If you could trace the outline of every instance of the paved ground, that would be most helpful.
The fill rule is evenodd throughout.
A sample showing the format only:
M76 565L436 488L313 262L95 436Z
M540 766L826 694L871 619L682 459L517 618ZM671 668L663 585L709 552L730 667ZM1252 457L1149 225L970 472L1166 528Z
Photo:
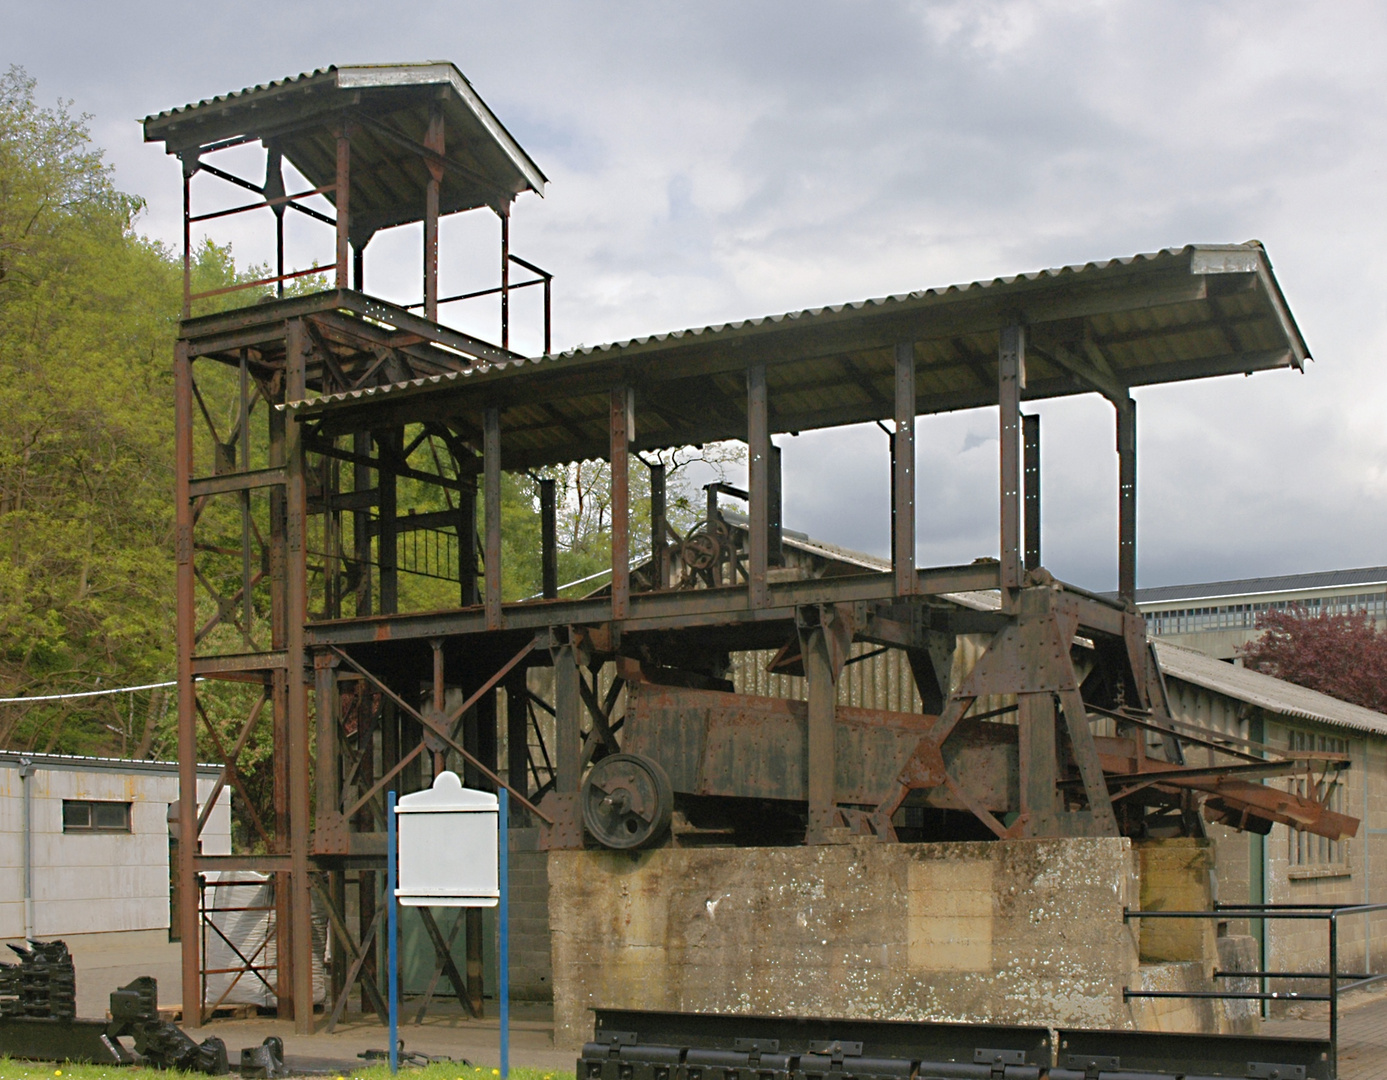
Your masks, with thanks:
M1339 1080L1387 1080L1387 994L1380 993L1357 1000L1351 995L1341 1001L1339 1025ZM1266 1034L1325 1038L1328 1030L1327 1019L1273 1020L1264 1023L1263 1030Z
M200 1029L185 1029L196 1040L215 1034L226 1043L230 1062L237 1063L241 1048L259 1045L267 1035L276 1035L284 1039L286 1062L295 1074L318 1073L350 1076L352 1069L365 1064L357 1055L369 1049L385 1050L389 1044L386 1032L373 1014L367 1017L352 1015L347 1022L339 1023L334 1034L295 1035L292 1023L270 1019L212 1020ZM412 1024L413 1009L401 1009L400 1035L407 1051L464 1059L474 1064L494 1066L499 1062L499 1022L493 1015L481 1020L466 1019L455 1005L434 1008L421 1026ZM552 1011L549 1006L512 1006L510 1029L510 1064L573 1073L577 1056L566 1049L555 1050L552 1037Z
M295 1035L292 1023L263 1019L213 1021L191 1034L198 1039L214 1034L224 1039L232 1062L238 1061L240 1048L259 1044L270 1034L284 1039L287 1062L296 1074L319 1073L349 1076L352 1069L363 1062L356 1056L367 1049L386 1049L387 1035L374 1016L354 1015L333 1034ZM407 1051L466 1059L474 1064L495 1066L498 1060L499 1023L494 1016L481 1020L466 1019L455 1004L437 1006L419 1027L412 1023L412 1009L403 1009L400 1033ZM1387 1080L1387 991L1370 997L1347 998L1340 1014L1340 1080ZM552 1009L547 1005L516 1005L511 1012L511 1063L566 1072L574 1071L576 1054L567 1049L554 1049L552 1034ZM1325 1018L1270 1020L1262 1026L1265 1034L1324 1038L1328 1030Z

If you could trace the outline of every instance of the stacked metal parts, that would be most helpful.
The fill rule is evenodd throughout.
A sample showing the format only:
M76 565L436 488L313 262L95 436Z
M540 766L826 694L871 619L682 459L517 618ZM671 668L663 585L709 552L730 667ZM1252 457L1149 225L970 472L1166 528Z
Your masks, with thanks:
M50 942L30 941L28 948L10 943L9 947L19 958L19 964L0 965L0 1016L69 1020L76 1016L75 997L75 971L72 959L65 942L58 940Z
M28 947L9 945L20 958L19 964L0 965L0 1056L21 1059L126 1064L140 1061L151 1066L220 1075L228 1072L227 1051L222 1040L212 1037L197 1044L173 1022L159 1018L157 980L145 975L110 994L110 1021L77 1019L75 963L63 940L47 941L29 941ZM134 1042L134 1054L119 1041L127 1037Z

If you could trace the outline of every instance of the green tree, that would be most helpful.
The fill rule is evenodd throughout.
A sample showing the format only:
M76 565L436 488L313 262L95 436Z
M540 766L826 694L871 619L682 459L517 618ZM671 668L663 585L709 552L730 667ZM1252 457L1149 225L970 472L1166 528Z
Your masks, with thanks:
M71 115L68 103L41 109L34 100L34 81L13 67L0 78L0 683L10 696L157 680L171 670L170 426L167 422L170 381L169 349L179 305L178 278L164 249L135 235L132 224L143 203L118 191L99 150L91 147L84 117ZM98 698L67 706L12 708L0 715L0 743L46 750L108 750L111 724L125 702Z

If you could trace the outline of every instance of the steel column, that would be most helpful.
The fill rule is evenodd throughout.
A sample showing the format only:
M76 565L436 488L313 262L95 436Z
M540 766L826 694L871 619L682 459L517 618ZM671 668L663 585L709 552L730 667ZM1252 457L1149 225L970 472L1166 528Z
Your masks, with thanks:
M1121 598L1129 602L1134 602L1136 587L1136 467L1136 409L1134 400L1128 398L1115 404L1117 445L1119 459L1119 510L1118 591Z
M625 386L612 389L610 400L611 574L612 619L619 620L626 618L629 612L630 578L629 449L629 445L634 433L631 429L632 391Z
M507 737L507 784L528 798L530 794L528 742L529 738L528 697L526 690L525 672L523 668L505 681ZM523 814L523 807L511 796L506 796L512 803L510 810L514 815Z
M295 1029L300 1034L311 1034L314 1028L312 984L311 883L309 876L310 830L310 776L304 632L307 617L306 486L305 459L299 422L290 416L286 426L287 635L288 836L291 859L290 935L292 954L291 978ZM288 402L306 397L305 367L312 343L301 320L291 320L286 330L285 395ZM345 277L345 262L339 262L339 269Z
M377 539L380 614L394 614L398 609L398 478L394 468L384 467L377 471L378 505ZM378 455L384 465L398 465L403 452L403 431L397 427L374 433Z
M892 546L896 594L903 596L913 594L918 587L916 571L915 446L916 391L914 343L899 343L895 349L895 430L892 440L893 541Z
M1000 471L1000 578L1004 608L1009 610L1014 600L1013 593L1021 584L1020 393L1025 381L1024 369L1025 331L1020 324L1012 324L1002 328L998 355Z
M666 466L661 462L657 461L648 465L650 478L651 542L652 576L651 587L657 590L665 588L668 583L668 565L666 483Z
M756 363L747 368L747 437L749 468L749 603L752 608L762 608L770 605L767 578L770 513L769 461L771 450L765 363Z
M344 120L337 133L336 148L336 175L334 197L336 216L336 259L335 284L338 289L349 288L349 280L350 166L351 135L349 124Z
M542 596L547 599L558 598L557 541L557 501L556 480L549 478L544 478L539 481L540 496Z
M198 846L197 831L198 811L195 683L192 664L196 627L193 529L194 523L189 483L194 472L192 362L186 342L177 342L174 355L175 463L176 630L177 727L179 772L178 918L181 948L182 1006L185 1026L201 1026L201 975L198 926L199 917L195 862Z
M429 174L426 184L423 226L423 268L425 317L436 323L438 316L438 245L440 188L443 177L443 167L429 160L426 164ZM426 147L441 156L444 152L444 120L441 102L436 101L430 104L429 120L423 142Z
M501 311L501 344L503 349L509 349L509 321L509 270L511 258L509 248L509 205L498 211L501 228L501 282L500 289ZM548 350L548 343L546 339L546 354Z
M582 749L581 721L583 708L578 682L580 677L578 651L571 639L553 648L555 728L556 732L554 753L556 793L576 795L581 778L580 764Z
M1022 416L1023 458L1024 550L1024 566L1027 571L1041 567L1040 418L1039 414L1027 414Z
M484 468L485 566L485 604L487 628L491 630L500 629L502 624L501 511L501 469L500 412L495 407L484 410Z

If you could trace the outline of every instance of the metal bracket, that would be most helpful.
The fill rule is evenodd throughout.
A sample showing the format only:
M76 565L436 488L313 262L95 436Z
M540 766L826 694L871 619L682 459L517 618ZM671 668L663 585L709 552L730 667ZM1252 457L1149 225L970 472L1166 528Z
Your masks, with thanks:
M863 1051L863 1043L859 1041L831 1040L811 1040L808 1045L810 1053L829 1056L835 1064L841 1064L845 1057L854 1056L861 1056Z
M1099 1072L1121 1069L1119 1056L1103 1056L1068 1054L1065 1059L1065 1063L1068 1068L1083 1070L1088 1077L1096 1077Z
M974 1063L991 1065L995 1073L1009 1065L1026 1065L1025 1050L976 1048L974 1052Z
M635 1045L637 1040L637 1033L622 1031L597 1031L594 1036L594 1042L608 1047L610 1058L619 1057L620 1047Z
M1248 1062L1247 1077L1251 1080L1306 1080L1306 1066L1257 1062Z

